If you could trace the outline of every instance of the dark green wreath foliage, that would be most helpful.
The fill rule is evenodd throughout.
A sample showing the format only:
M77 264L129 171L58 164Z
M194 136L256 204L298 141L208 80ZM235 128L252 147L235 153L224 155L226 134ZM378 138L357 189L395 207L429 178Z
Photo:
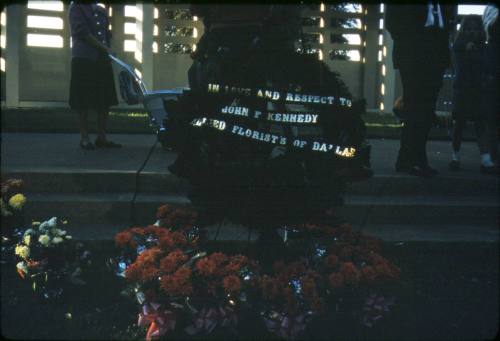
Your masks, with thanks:
M291 32L268 24L266 31L244 27L240 30L235 29L208 32L200 39L201 50L195 58L190 72L191 90L178 102L165 103L169 118L167 124L171 146L180 153L177 159L169 168L176 175L187 178L191 182L193 190L189 197L193 203L208 220L217 221L224 217L251 226L272 226L305 222L323 215L326 210L341 203L341 194L347 182L358 176L367 159L363 154L364 124L360 116L364 109L363 104L354 102L352 108L338 107L312 107L307 109L320 113L319 130L312 132L315 140L356 147L359 156L351 159L341 158L328 153L311 152L290 147L279 147L208 128L191 126L190 122L195 118L204 117L218 118L230 123L244 125L249 128L270 132L270 124L242 117L220 115L220 107L233 104L266 111L267 100L232 95L214 96L206 93L207 83L227 84L241 87L274 89L309 94L351 98L349 91L338 75L315 55L299 54L294 51L283 37L290 37ZM292 136L291 128L283 125L284 136ZM286 111L284 104L278 104L276 109Z

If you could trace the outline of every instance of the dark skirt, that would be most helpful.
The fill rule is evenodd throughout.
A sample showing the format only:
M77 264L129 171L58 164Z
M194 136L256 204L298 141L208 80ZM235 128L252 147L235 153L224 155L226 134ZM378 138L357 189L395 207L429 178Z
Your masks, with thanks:
M109 59L94 61L88 59L72 57L71 70L71 76L69 102L71 109L78 110L86 110L90 109L99 110L108 110L110 106L118 104L112 67Z

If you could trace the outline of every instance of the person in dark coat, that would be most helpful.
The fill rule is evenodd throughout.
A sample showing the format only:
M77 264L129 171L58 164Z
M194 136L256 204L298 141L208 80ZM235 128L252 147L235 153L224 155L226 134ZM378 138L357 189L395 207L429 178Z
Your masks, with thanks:
M442 82L443 75L450 62L449 45L449 36L452 29L456 6L430 4L409 5L387 4L385 19L386 27L394 41L393 58L394 69L399 69L403 86L403 96L405 123L402 130L400 149L396 163L396 170L419 176L433 176L438 172L430 167L427 159L426 146L429 131L435 116L436 101Z
M106 139L106 129L109 107L117 104L117 99L111 63L109 57L111 41L111 34L106 10L95 2L73 1L69 8L69 19L72 42L71 76L69 102L70 108L77 112L79 119L80 135L81 133L80 148L88 150L98 147L109 148L120 147L120 145ZM88 114L90 110L96 110L98 117L97 138L94 145L89 138L87 123Z
M494 163L498 166L499 160L498 145L499 139L500 121L499 98L498 93L499 89L499 77L500 73L498 60L499 56L498 51L498 44L499 40L498 31L499 22L498 17L498 6L494 4L489 4L486 7L482 17L487 43L485 49L483 68L483 94L481 102L484 110L487 116L490 140L489 143L491 156Z
M484 57L486 36L483 29L481 16L476 15L469 15L463 17L452 48L452 63L455 76L453 86L453 109L452 113L454 122L452 137L453 154L450 164L450 170L458 170L460 167L460 149L463 129L465 125L466 121L473 121L475 127L479 149L481 156L481 172L494 172L495 166L491 159L489 144L489 130L487 124L487 119L485 111L481 108L479 99L482 97L483 74L482 69Z

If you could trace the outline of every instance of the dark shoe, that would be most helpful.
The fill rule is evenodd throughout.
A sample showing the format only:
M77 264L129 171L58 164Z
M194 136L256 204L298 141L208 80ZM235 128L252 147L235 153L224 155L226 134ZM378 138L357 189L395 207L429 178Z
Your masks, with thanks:
M460 162L456 160L452 160L449 164L449 169L452 171L456 171L460 170L461 166L460 168Z
M480 172L484 174L494 174L498 175L500 174L498 166L485 166L481 165L480 168Z
M437 171L436 171L429 167L413 166L408 170L408 174L421 177L431 177L437 174Z
M103 141L96 139L95 144L96 147L99 148L121 148L122 146L123 145L119 144L107 140Z
M80 143L80 148L86 150L94 150L95 148L94 144L88 140L81 140Z

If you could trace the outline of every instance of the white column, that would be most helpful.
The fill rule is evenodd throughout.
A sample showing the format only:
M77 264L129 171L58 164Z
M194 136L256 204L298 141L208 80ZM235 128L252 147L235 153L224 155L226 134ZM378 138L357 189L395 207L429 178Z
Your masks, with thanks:
M136 46L137 50L135 54L137 60L141 66L142 78L149 91L154 87L153 66L153 49L152 51L153 40L154 4L136 3L138 14L136 20ZM140 54L140 60L138 57Z
M364 56L365 60L363 66L363 96L366 100L367 104L367 110L379 110L379 104L378 102L380 91L379 81L380 77L380 69L378 59L378 52L380 47L378 45L378 31L379 5L365 5L368 14L364 15L363 25L366 25L365 38L365 42L366 44Z
M385 57L383 57L382 63L385 67L385 76L383 77L385 86L385 94L383 98L384 108L384 112L389 113L393 113L393 106L396 99L396 95L397 93L396 88L397 84L396 79L396 71L393 67L392 53L393 47L393 41L388 31L384 29L384 45L386 53Z
M6 107L19 107L19 55L20 45L23 41L22 36L23 31L21 25L23 21L22 16L26 14L22 7L26 5L16 4L10 4L5 8L6 12L6 46L4 56L6 67L5 79L6 89Z

